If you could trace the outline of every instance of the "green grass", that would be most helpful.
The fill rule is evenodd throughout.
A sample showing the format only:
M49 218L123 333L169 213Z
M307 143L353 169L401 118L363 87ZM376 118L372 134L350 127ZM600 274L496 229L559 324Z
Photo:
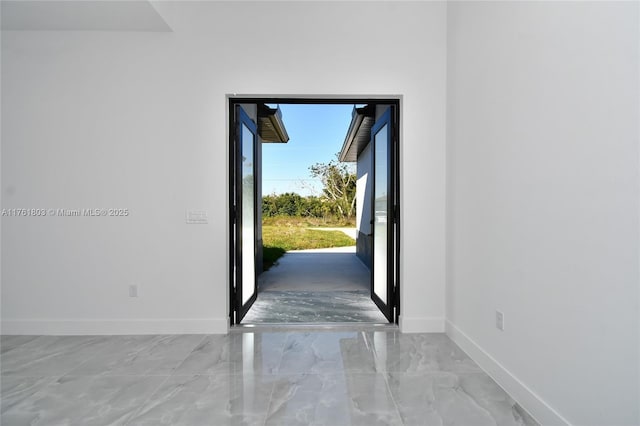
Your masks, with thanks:
M313 221L310 223L308 219L304 218L276 217L278 218L266 218L263 222L262 233L264 250L263 254L264 270L269 269L272 265L276 264L278 259L287 251L292 250L296 250L326 248L351 246L355 245L355 240L340 231L328 231L309 229L309 227L322 227L319 223ZM324 224L324 226L345 226L344 221L341 225L334 222L330 225Z
M327 231L317 230L295 227L285 227L263 226L263 241L264 247L280 248L286 251L292 250L315 249L319 248L342 247L356 245L354 240L340 231Z

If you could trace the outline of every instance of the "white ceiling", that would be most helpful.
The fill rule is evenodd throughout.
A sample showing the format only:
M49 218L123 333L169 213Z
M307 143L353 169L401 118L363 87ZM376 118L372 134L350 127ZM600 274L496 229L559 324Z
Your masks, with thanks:
M170 32L171 28L147 0L69 0L65 1L53 0L1 0L1 30L64 30L87 31L137 31Z

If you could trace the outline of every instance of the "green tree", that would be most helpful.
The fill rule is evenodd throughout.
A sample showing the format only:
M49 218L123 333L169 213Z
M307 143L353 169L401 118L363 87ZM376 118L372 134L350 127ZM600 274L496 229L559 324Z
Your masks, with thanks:
M339 217L353 217L355 214L356 192L356 183L357 177L354 171L354 165L338 161L338 153L335 158L328 163L317 163L309 168L312 177L320 179L323 185L322 198L328 202L331 207L332 213Z
M263 197L262 210L264 217L283 216L310 217L324 217L329 211L325 209L321 200L317 197L310 196L308 197L303 197L295 193L285 193L277 195L268 195Z
M262 213L264 217L272 217L277 215L277 195L271 195L263 196L262 203Z

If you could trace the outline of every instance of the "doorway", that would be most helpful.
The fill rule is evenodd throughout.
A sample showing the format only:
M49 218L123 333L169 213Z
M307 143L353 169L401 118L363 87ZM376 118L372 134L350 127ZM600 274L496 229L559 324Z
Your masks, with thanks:
M285 142L288 137L278 105L354 105L350 126L340 154L340 161L358 162L359 170L357 203L359 210L355 254L368 269L367 296L379 312L377 317L397 324L399 313L399 262L400 211L398 167L399 159L399 99L380 99L362 98L350 99L252 98L234 97L229 99L229 219L230 324L240 324L256 301L258 294L259 275L263 270L262 259L262 145L263 141Z

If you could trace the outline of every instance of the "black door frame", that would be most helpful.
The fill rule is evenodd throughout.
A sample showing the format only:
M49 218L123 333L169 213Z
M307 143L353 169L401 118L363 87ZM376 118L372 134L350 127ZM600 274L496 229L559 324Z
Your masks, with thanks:
M394 130L396 126L394 118L394 108L390 105L380 116L376 116L375 122L371 129L370 142L372 157L372 169L373 173L372 186L371 209L372 215L371 222L373 238L372 266L371 283L371 299L390 322L394 322L394 309L396 305L396 286L389 286L388 282L394 282L394 274L396 258L395 253L394 240L396 220L395 208L396 204L395 193L396 176L393 175L393 162L395 157L394 148ZM376 275L376 255L377 247L376 226L379 207L376 200L378 188L377 182L378 178L377 166L378 162L378 144L377 135L384 127L388 127L387 136L384 141L387 153L384 166L387 176L384 187L387 195L385 210L387 216L386 235L386 248L385 261L387 266L385 279L387 283L385 298L385 303L375 291ZM389 268L390 263L394 263L394 268Z
M234 152L232 154L234 158L234 170L233 170L235 191L244 191L243 172L244 156L248 154L244 152L244 136L243 128L245 127L250 131L253 138L251 151L253 174L255 180L258 143L258 133L257 126L240 105L236 105L235 110L236 115ZM235 300L233 305L237 314L236 321L240 322L257 298L257 272L255 266L255 261L257 254L257 240L256 236L257 224L257 200L255 194L257 190L257 184L254 179L253 188L254 194L251 207L253 211L253 228L254 232L252 245L254 262L253 274L254 290L252 296L243 304L243 285L235 285ZM238 283L242 283L244 279L243 265L244 259L243 252L245 248L243 231L244 194L240 192L240 196L234 197L235 209L234 207L235 234L231 237L235 243L235 271Z
M343 98L268 96L261 97L232 95L227 97L229 122L228 123L229 148L228 168L229 183L228 190L228 225L229 235L228 239L229 251L229 325L239 324L241 320L237 320L235 314L239 308L237 301L236 287L234 270L236 257L238 253L234 240L236 219L239 213L235 204L235 186L237 178L236 159L237 146L236 129L237 125L236 106L243 104L319 104L387 105L392 107L393 122L392 136L391 185L393 192L392 196L394 204L390 212L389 222L395 227L393 242L393 248L394 258L386 260L393 270L389 275L393 277L393 322L398 325L400 312L400 253L401 223L400 208L401 204L400 191L400 123L401 116L400 107L401 97L349 97Z

